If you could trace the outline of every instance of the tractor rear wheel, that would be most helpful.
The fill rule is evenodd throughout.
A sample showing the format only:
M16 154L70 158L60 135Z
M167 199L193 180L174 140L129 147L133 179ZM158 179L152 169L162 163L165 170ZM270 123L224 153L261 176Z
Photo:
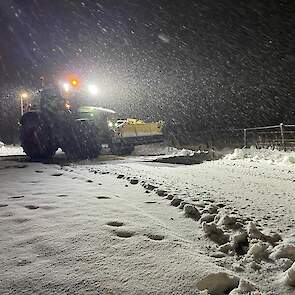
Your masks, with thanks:
M57 149L54 146L52 142L51 131L49 125L45 119L40 113L34 112L25 113L20 122L21 123L20 130L20 135L21 145L24 151L32 160L45 159L49 159L53 157Z

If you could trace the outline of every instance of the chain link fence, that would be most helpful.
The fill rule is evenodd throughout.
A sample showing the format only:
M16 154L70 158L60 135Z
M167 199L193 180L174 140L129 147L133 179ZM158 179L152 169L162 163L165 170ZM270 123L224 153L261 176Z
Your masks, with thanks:
M281 124L272 126L257 127L251 128L247 128L243 129L243 137L244 147L248 147L253 145L259 148L270 148L284 150L295 150L295 125L286 125L282 123Z

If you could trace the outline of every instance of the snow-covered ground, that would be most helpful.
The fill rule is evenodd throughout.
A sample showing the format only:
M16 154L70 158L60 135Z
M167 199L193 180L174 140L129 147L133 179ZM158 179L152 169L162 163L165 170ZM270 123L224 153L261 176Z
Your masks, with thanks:
M289 285L294 284L295 238L295 202L294 198L295 184L295 165L261 159L257 160L232 155L221 160L188 166L148 162L149 156L123 158L117 159L104 157L95 161L86 161L64 165L34 163L0 159L0 294L210 294L214 295L229 294L266 294L271 295L294 294L295 289Z

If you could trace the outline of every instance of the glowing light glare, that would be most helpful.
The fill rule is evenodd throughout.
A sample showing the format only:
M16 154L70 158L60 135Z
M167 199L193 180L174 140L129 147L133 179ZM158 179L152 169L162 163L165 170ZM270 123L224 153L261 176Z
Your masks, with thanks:
M72 79L71 82L72 86L76 87L78 84L78 80L74 79Z
M92 84L88 85L88 90L91 95L97 95L99 92L99 88L95 85Z
M28 98L28 94L26 92L22 92L20 95L22 99L24 99Z
M64 83L63 85L63 89L65 92L69 92L70 88L70 85L68 83Z

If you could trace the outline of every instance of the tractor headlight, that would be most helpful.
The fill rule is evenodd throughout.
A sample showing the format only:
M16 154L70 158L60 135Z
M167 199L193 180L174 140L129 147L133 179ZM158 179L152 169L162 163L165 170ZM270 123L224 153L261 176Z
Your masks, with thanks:
M66 83L63 84L63 89L65 92L69 92L70 88L70 84Z

